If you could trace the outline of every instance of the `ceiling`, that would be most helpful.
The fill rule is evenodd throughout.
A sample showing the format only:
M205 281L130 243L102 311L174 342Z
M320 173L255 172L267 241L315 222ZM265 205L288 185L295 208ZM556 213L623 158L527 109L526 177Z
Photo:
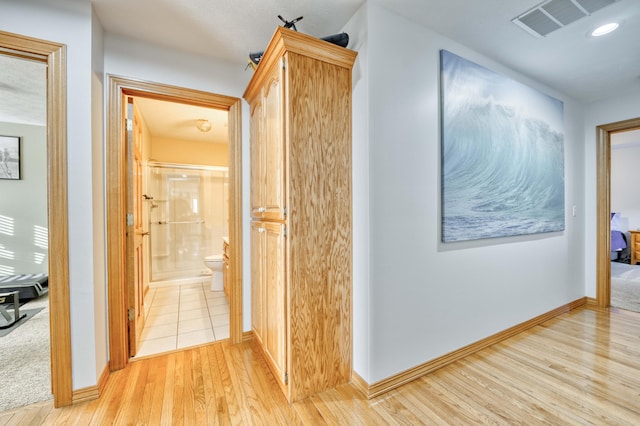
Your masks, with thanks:
M383 7L427 27L525 75L583 102L588 102L640 89L640 0L621 0L542 38L535 38L510 21L539 4L540 0L371 0ZM238 63L239 69L246 64L249 52L263 50L277 25L281 25L278 15L290 20L304 15L303 20L296 24L298 31L320 37L337 33L364 2L360 0L193 0L186 1L164 0L91 0L106 32L116 33L170 47ZM614 19L623 24L616 32L598 39L587 37L590 29Z
M538 0L371 0L383 7L427 27L525 75L585 103L634 91L640 91L640 0L621 0L542 38L536 38L510 21L539 4ZM243 72L250 52L263 51L276 26L283 24L276 16L292 19L304 16L297 24L298 31L320 37L337 33L365 1L361 0L223 0L90 0L105 31L147 41L155 44L216 58L237 64L239 72ZM15 75L36 79L44 72L41 63L39 72L33 62L23 61L28 70L11 73L4 56L0 54L0 121L44 123L44 104L34 108L27 105L38 97L35 85L25 83ZM598 39L587 37L591 29L610 20L616 20L622 24L616 32ZM194 120L201 116L188 118L181 112L165 113L161 116L170 117L186 128L186 120ZM153 118L147 107L141 109L147 121L163 124L169 120ZM38 89L44 91L43 80ZM159 132L153 125L152 132Z
M185 140L215 143L228 143L228 134L227 111L157 100L136 97L135 101L152 136L176 140ZM211 130L204 132L197 129L196 124L199 119L208 120L211 124Z
M44 125L46 121L46 67L44 63L0 54L0 121L12 123L18 123L36 125Z

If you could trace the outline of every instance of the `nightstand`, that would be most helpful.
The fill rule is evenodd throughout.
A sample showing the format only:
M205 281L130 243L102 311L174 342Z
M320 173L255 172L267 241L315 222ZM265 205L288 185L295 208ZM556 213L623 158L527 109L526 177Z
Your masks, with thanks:
M630 252L630 259L631 257L630 264L635 265L640 259L640 230L629 230L631 235Z

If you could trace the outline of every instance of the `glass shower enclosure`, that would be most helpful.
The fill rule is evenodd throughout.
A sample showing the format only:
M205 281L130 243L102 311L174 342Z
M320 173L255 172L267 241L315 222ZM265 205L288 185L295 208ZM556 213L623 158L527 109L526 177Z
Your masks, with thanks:
M208 274L209 271L203 263L204 257L222 253L223 246L222 239L228 235L228 169L224 167L193 166L149 163L148 167L147 194L148 198L150 242L150 278L152 282L182 279Z

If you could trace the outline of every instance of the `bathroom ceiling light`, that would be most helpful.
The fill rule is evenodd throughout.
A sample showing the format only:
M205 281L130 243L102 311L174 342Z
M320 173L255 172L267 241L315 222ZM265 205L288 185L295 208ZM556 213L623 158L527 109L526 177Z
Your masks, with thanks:
M616 30L619 26L619 24L615 22L613 22L601 26L592 31L591 34L593 37L597 37L608 34Z
M198 119L196 125L197 128L202 132L207 132L211 130L212 126L210 121L205 119Z

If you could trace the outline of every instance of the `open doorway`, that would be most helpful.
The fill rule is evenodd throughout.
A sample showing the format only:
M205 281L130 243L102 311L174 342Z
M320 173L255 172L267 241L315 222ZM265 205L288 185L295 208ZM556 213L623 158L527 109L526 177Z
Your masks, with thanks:
M107 154L107 226L109 282L108 286L109 314L110 369L115 370L125 367L131 354L128 329L136 329L135 319L140 312L130 312L132 297L127 295L128 275L132 268L132 259L127 259L126 234L135 221L127 205L127 196L130 191L127 176L127 151L125 117L129 97L159 100L226 111L227 117L228 159L228 218L229 266L228 271L229 337L232 342L242 341L241 212L241 100L236 98L188 89L116 77L108 75L109 93L108 105Z
M51 399L48 284L47 166L46 107L46 63L0 53L0 174L0 191L2 198L0 205L0 304L0 352L2 356L0 374L3 379L3 390L0 394L0 411Z
M24 57L45 63L47 80L46 96L47 124L46 137L47 153L46 160L48 173L47 178L47 187L48 201L47 206L48 252L56 251L55 261L49 258L48 267L49 305L50 329L51 383L55 407L70 405L73 401L70 322L69 285L67 167L66 96L66 46L57 43L0 31L0 48L4 53L19 57Z
M597 133L597 231L596 304L601 307L611 307L611 276L612 270L611 266L612 254L612 240L611 167L612 134L640 129L640 118L597 126ZM614 227L620 226L617 223Z
M128 281L134 283L135 291L127 293L141 302L133 306L134 314L141 313L136 319L136 335L129 335L129 353L136 359L230 338L230 317L228 268L224 268L225 248L229 248L229 221L228 111L142 97L130 97L128 108L129 121L134 125L127 133L129 140L129 175L132 200L127 200L134 217L134 231L129 233L128 259L136 266L128 269Z
M636 312L640 312L640 244L640 199L637 195L637 188L638 164L640 160L640 130L614 132L610 133L611 161L611 181L610 185L611 209L611 306Z

